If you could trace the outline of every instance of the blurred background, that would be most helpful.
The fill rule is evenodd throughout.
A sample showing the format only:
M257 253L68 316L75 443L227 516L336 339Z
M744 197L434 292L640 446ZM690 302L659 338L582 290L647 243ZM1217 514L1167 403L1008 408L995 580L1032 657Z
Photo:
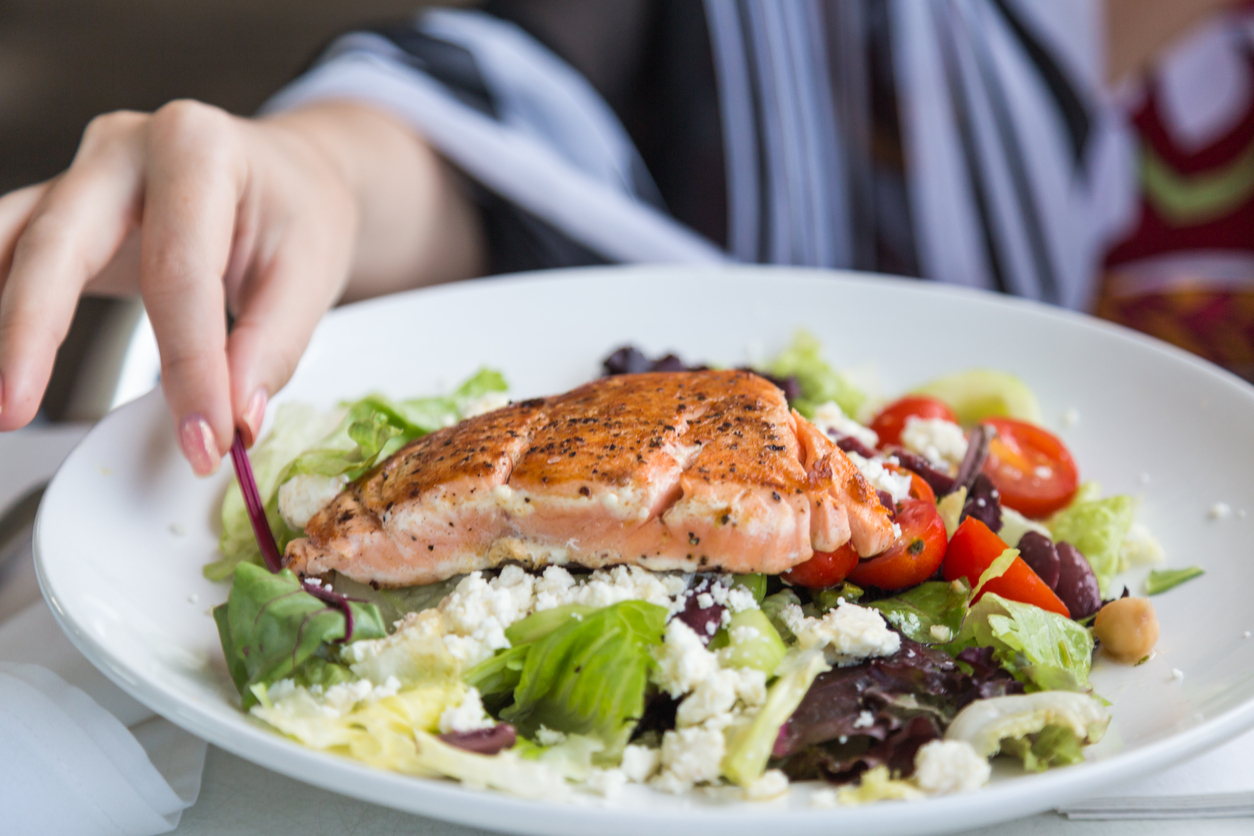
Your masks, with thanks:
M1128 230L1112 246L1098 272L1095 313L1166 339L1254 381L1254 0L1111 0L1109 25L1129 35L1115 44L1109 61L1127 69L1121 105L1136 143L1141 193ZM301 70L337 34L360 24L410 16L429 3L417 0L181 0L0 0L0 193L51 177L68 166L85 125L94 115L118 109L149 111L174 98L193 98L247 115ZM137 303L85 298L62 349L40 420L92 420L102 415L119 384L116 373L141 310ZM564 21L582 0L551 1ZM1121 55L1146 40L1148 61ZM1156 28L1147 24L1175 17L1183 19Z

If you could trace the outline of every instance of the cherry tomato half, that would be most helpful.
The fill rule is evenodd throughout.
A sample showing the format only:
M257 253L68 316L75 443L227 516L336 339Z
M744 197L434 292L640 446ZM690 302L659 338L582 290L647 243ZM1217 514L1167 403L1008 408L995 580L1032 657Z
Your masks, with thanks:
M899 503L895 520L903 532L886 551L859 563L848 575L849 580L858 585L874 586L884 590L896 590L916 585L930 578L940 566L946 551L946 532L944 524L933 502L921 499L907 499Z
M908 474L911 478L911 485L909 489L909 496L914 499L923 500L935 505L937 500L934 492L930 485L919 475L900 466L885 462L884 467L889 470L899 474Z
M985 571L1009 546L976 517L967 517L959 526L950 540L942 566L942 574L948 582L964 577L973 589ZM1033 605L1069 618L1069 609L1057 596L1019 556L1001 577L990 580L981 591L980 597L987 591L1005 598Z
M983 468L998 490L1003 504L1031 518L1043 518L1064 507L1070 502L1079 486L1078 470L1070 453L1060 439L1051 433L1033 424L1009 418L990 418L982 422L997 430L997 437L990 443L989 456Z
M811 558L783 574L782 578L790 584L811 589L822 589L837 585L846 579L849 573L859 563L859 557L851 542L831 552L815 552Z
M870 428L878 434L880 448L901 443L901 434L909 417L928 419L940 418L957 424L957 418L949 406L941 400L932 397L911 395L902 398L890 404L880 411L871 422Z

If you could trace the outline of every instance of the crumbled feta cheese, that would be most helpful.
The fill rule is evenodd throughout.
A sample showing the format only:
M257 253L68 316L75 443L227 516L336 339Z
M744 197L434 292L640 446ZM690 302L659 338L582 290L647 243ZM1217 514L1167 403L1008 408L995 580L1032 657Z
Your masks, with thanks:
M1231 506L1224 502L1216 502L1208 511L1207 516L1211 519L1226 519L1232 515L1232 510Z
M571 604L578 604L599 608L630 600L641 600L667 607L672 605L672 591L677 585L674 579L664 575L657 575L639 567L621 565L595 571L582 582L577 582L565 569L555 566L548 567L541 578L535 582L535 611L541 611Z
M712 595L708 592L703 592L696 596L697 603L699 608L704 609L713 607L715 603Z
M745 667L732 669L737 673L736 692L738 700L749 708L756 708L762 706L766 700L766 674L759 670L752 668Z
M471 732L494 727L495 723L486 713L483 707L480 694L476 688L469 687L460 704L446 708L440 715L438 723L439 730L442 734Z
M717 782L721 773L721 765L725 752L725 740L722 730L696 726L664 732L661 753L662 771L651 783L655 788L676 794L687 792L694 784Z
M676 715L676 727L684 727L698 725L711 720L725 719L730 722L730 713L737 699L736 683L737 679L737 671L733 669L721 669L700 681L688 696L679 704Z
M871 429L846 416L840 406L834 402L829 401L816 407L814 411L813 425L830 438L833 434L839 437L850 436L867 446L873 448L878 447L879 441L878 435Z
M757 801L764 801L782 796L789 791L789 782L787 777L780 769L769 769L761 776L746 787L744 793L746 800Z
M589 774L585 782L586 787L606 798L614 798L626 784L628 779L621 769L593 769Z
M446 633L444 640L449 651L468 667L489 658L495 650L509 647L510 643L503 633L506 628L529 613L534 601L534 577L520 568L512 565L504 568L496 578L485 580L481 572L474 572L464 578L440 604L439 609L443 616Z
M661 767L661 750L638 745L628 744L623 751L620 769L627 779L636 783L644 783Z
M303 531L312 516L332 501L340 492L348 480L346 475L334 476L325 476L313 474L299 474L289 479L281 485L278 492L279 512L286 523L292 528L298 531Z
M915 781L921 789L932 794L944 794L975 791L988 782L991 772L989 761L983 757L967 742L954 740L932 740L919 749L915 757Z
M925 457L935 464L944 467L960 464L968 449L968 444L960 426L944 419L909 416L906 421L901 437L902 444L908 449Z
M874 656L888 656L900 650L900 636L888 628L882 616L877 611L841 601L835 609L830 610L820 618L807 618L798 605L790 605L782 611L784 621L797 637L798 646L802 649L823 648L829 661L839 665L847 665Z
M853 728L868 728L874 725L874 715L868 710L862 710L853 723Z
M929 629L930 635L939 642L949 642L952 638L952 631L948 626L940 624L933 624Z
M724 606L732 613L737 613L748 610L759 609L758 604L751 591L741 586L733 586L727 590Z
M561 731L550 729L543 725L540 725L535 734L535 739L540 745L547 746L556 746L561 744L566 741L567 735Z
M1171 679L1174 681L1183 681L1184 677L1184 673L1178 668L1173 668L1171 671Z
M484 394L468 402L463 411L463 418L470 418L500 409L511 402L506 392L493 391Z
M846 454L850 460L873 487L886 492L892 497L893 502L899 502L908 497L912 479L908 473L897 473L884 467L884 460L876 459L868 459L852 451Z
M719 669L717 657L705 647L695 632L686 623L674 618L666 626L663 646L659 654L657 677L658 685L673 697L677 698L694 690L698 684L714 675Z

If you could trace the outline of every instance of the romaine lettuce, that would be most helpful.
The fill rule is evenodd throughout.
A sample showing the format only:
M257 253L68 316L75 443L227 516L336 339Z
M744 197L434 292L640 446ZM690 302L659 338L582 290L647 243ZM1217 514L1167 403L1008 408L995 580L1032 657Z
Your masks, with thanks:
M570 734L581 734L601 740L606 747L600 758L615 760L629 739L637 720L643 715L649 671L655 663L651 651L660 644L668 613L664 607L640 601L625 601L579 617L568 617L560 626L529 646L514 694L514 704L502 711L501 718L514 724L524 736L533 737L540 726Z
M1053 541L1067 541L1083 554L1092 567L1103 596L1109 595L1111 583L1117 573L1127 568L1122 557L1123 542L1132 525L1139 501L1134 496L1120 495L1100 499L1092 497L1097 491L1096 486L1085 486L1073 502L1050 519L1048 525Z
M1074 621L1031 605L1006 599L993 593L987 593L971 608L956 640L946 649L954 655L967 647L992 647L999 663L1030 690L1086 691L1094 644L1089 631Z
M726 732L727 743L721 771L731 781L742 786L747 786L762 776L770 757L781 727L798 707L816 677L829 668L821 650L793 652L781 663L776 681L770 686L764 706L750 718L728 728Z

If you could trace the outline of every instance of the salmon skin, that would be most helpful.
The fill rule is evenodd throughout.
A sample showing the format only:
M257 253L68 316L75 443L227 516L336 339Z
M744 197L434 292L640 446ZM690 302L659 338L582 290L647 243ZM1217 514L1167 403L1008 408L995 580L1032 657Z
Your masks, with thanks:
M891 515L851 461L804 417L789 408L781 390L762 377L743 370L627 374L596 380L565 394L515 403L417 439L353 483L309 520L305 537L289 543L284 564L302 576L334 570L360 582L392 587L424 584L510 562L532 568L571 563L591 568L631 563L648 569L778 574L809 559L815 551L831 551L850 541L863 557L883 551L895 540Z

